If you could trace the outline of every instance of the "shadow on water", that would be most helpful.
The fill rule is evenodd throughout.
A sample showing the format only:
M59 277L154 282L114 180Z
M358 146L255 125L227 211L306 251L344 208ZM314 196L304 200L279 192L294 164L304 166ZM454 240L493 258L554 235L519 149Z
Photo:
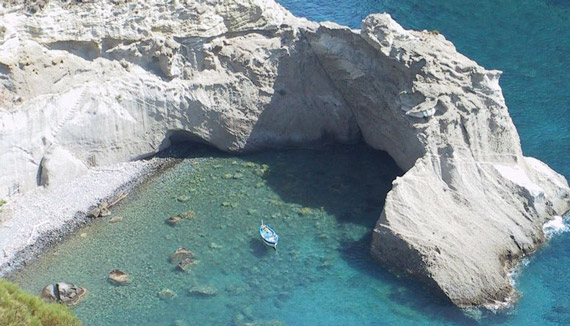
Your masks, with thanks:
M372 228L381 213L386 195L391 188L391 182L403 173L387 153L373 150L364 144L354 145L328 145L324 148L316 150L299 150L294 160L285 159L291 155L288 150L270 152L266 155L257 155L243 158L259 164L266 164L270 167L263 176L267 184L285 202L295 203L314 210L322 209L335 217L340 224L349 223L358 224Z
M445 297L434 297L433 293L409 279L397 277L375 262L370 254L371 231L381 213L386 196L391 188L392 181L403 173L387 153L374 150L363 144L357 145L336 145L317 150L302 150L306 153L295 156L295 160L285 160L286 152L274 152L269 156L258 156L247 158L259 164L266 164L270 167L264 176L268 186L285 202L292 202L314 210L323 210L335 217L342 232L344 224L355 224L363 226L369 230L364 237L354 240L349 233L341 235L341 242L339 246L340 255L351 267L367 277L372 277L392 286L389 292L378 292L385 303L391 306L391 310L400 315L427 315L437 319L454 322L461 325L477 325L476 321L467 317ZM359 280L350 286L366 286L367 283Z
M172 142L170 146L159 152L152 157L164 158L183 159L188 159L208 157L217 158L225 158L230 157L233 155L217 150L211 146L203 143L197 142L179 141L175 141L171 139Z
M270 248L267 248L263 242L257 238L251 238L249 242L249 245L250 251L255 257L260 258L266 257L266 256L274 250Z
M428 316L432 319L460 325L478 325L478 322L466 316L462 311L451 304L447 298L435 296L432 292L406 277L400 277L388 271L382 266L376 263L370 254L371 232L382 210L385 198L391 187L392 181L403 173L387 153L374 150L363 144L355 145L330 145L317 150L298 149L294 150L269 151L261 153L240 156L241 159L265 167L263 175L264 183L285 203L292 203L303 207L293 219L306 220L304 209L314 215L324 212L335 217L337 235L333 235L339 242L337 246L331 246L347 264L351 268L359 272L348 282L350 287L367 287L371 279L379 280L389 288L376 289L379 300L395 314L410 319ZM230 158L230 154L214 151L210 147L200 144L178 144L160 154L164 157L184 158L209 157ZM273 253L271 249L266 247L259 238L251 238L248 243L250 254L257 258L264 258ZM303 222L300 230L304 232L308 230ZM354 232L355 226L360 231L357 238ZM323 242L331 241L325 236ZM298 249L289 248L291 253ZM313 222L319 218L313 217Z
M350 267L369 277L376 278L385 284L389 284L389 290L377 290L378 295L384 303L388 305L391 311L395 314L411 319L419 318L418 316L428 317L432 319L445 321L460 325L480 325L477 321L466 316L463 311L452 304L447 298L438 295L414 281L406 277L401 277L398 275L390 272L385 268L376 263L370 253L370 244L372 240L372 231L358 241L342 241L339 249L340 254ZM365 287L369 286L369 282L363 282L360 277L352 283L351 286L360 287Z

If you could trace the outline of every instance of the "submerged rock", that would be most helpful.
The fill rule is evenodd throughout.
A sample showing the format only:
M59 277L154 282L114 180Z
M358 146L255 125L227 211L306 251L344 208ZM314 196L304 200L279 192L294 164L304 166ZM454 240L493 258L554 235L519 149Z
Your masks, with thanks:
M181 202L185 202L189 201L190 198L188 196L184 195L181 195L176 198L177 200L177 201Z
M170 289L163 289L157 293L157 295L161 300L166 301L171 301L177 297L177 294L173 291Z
M169 258L170 262L177 263L177 267L179 270L186 271L191 267L197 265L198 261L193 253L189 250L185 248L181 247L176 250L173 254L171 254Z
M177 265L178 269L182 270L183 271L187 271L190 267L195 266L198 262L199 261L193 258L184 258L180 260L180 261Z
M211 243L207 246L211 249L222 249L223 247L223 246L213 242Z
M194 254L189 250L183 247L179 248L175 251L175 252L170 255L169 260L172 262L178 262L182 260L182 259L193 258L194 256Z
M189 291L190 295L195 296L205 297L212 296L216 295L218 293L218 289L212 286L208 285L197 285L192 287Z
M241 313L238 313L233 319L233 324L236 326L284 326L287 324L283 321L279 320L252 320L255 319L251 316L247 316Z
M247 322L242 325L244 326L285 326L286 324L284 321L280 320L261 320L259 321Z
M42 289L40 296L43 299L49 302L55 302L67 305L74 305L78 303L87 293L87 289L73 285L68 283L62 282L48 285Z
M181 220L182 219L178 216L171 216L173 217L169 217L166 221L166 223L172 226L176 226Z
M179 217L182 219L193 219L196 215L196 213L192 210L188 210L188 211L178 214L178 218Z
M109 273L108 280L112 283L121 285L130 283L130 275L118 269L115 269Z
M192 210L188 210L177 215L169 217L166 221L166 223L172 226L175 226L179 224L179 222L183 220L183 219L187 220L191 219L195 217L195 212Z
M115 216L111 218L110 217L109 223L115 223L123 220L123 217L121 216Z

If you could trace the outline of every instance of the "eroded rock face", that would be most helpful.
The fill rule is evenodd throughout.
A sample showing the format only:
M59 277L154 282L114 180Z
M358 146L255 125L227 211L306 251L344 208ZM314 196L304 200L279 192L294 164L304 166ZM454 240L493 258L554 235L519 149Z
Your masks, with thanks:
M28 190L39 185L64 183L92 166L128 160L150 155L169 145L170 137L204 141L224 151L240 151L316 141L325 137L344 142L358 141L361 135L353 113L328 78L298 27L318 25L297 19L272 1L251 1L238 2L218 1L155 1L135 2L125 5L104 1L66 6L57 1L47 3L44 9L31 16L14 7L2 13L3 31L0 35L0 72L5 77L0 95L0 149L3 153L0 164L6 168L0 176L0 197Z
M272 1L159 1L132 2L102 1L77 4L44 1L39 11L29 16L18 6L2 10L0 32L0 148L0 197L39 186L63 183L93 166L148 156L169 145L170 139L200 140L226 151L245 151L326 140L349 142L363 140L376 149L386 150L407 173L396 180L374 232L372 252L381 262L413 274L443 293L459 306L488 305L507 301L514 291L507 278L507 270L521 257L534 251L544 240L542 224L554 215L562 214L570 206L568 182L538 160L523 157L518 136L509 115L498 83L500 72L487 70L457 52L452 44L440 35L405 30L387 15L370 15L358 31L330 23L318 24L296 18Z
M383 213L375 228L372 252L379 260L416 275L438 288L458 306L486 305L491 307L499 306L512 299L514 290L507 277L508 271L518 259L532 253L545 238L541 227L552 215L561 215L568 209L569 193L567 181L539 161L522 156L519 138L510 118L498 82L500 72L485 70L455 51L453 45L441 36L425 32L405 31L385 15L372 15L363 22L362 38L394 65L415 75L409 84L404 82L397 98L390 101L387 110L393 112L399 109L405 113L407 124L398 127L413 131L425 151L403 177L394 181L392 191L388 194ZM388 150L392 154L394 150L372 135L369 143ZM366 138L365 125L358 120ZM401 156L397 153L392 155L398 160ZM403 167L408 163L399 161Z

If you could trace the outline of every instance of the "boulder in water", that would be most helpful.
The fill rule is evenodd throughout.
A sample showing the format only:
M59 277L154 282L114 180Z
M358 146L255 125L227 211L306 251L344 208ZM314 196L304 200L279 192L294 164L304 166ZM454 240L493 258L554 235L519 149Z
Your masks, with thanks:
M87 216L93 218L104 217L112 215L109 209L109 205L106 201L102 201L98 206L93 207L87 212Z
M199 261L193 258L189 257L187 258L185 258L180 261L177 266L179 270L186 271L192 266L195 266L198 262Z
M173 254L171 254L169 258L170 262L177 263L177 268L183 271L185 271L192 266L197 265L198 261L195 257L194 253L189 250L185 248L181 247L176 250Z
M93 207L87 212L87 216L92 218L96 218L100 216L101 212L100 208L98 207Z
M171 216L173 217L169 217L166 221L166 223L172 226L176 226L180 221L182 219L178 216Z
M179 262L184 259L189 258L193 258L194 256L194 254L189 250L183 247L179 248L174 252L174 253L170 255L170 258L169 258L171 262L175 262L177 261Z
M106 217L111 215L111 213L109 209L107 208L101 208L100 213L100 217Z
M112 283L120 285L126 284L130 283L130 275L127 273L118 269L114 269L116 270L113 270L109 273L108 280Z
M121 216L116 216L112 217L109 221L109 223L115 223L123 220L123 217Z
M49 284L43 288L41 292L40 297L46 301L50 302L54 302L58 301L58 297L55 290L55 285L53 284Z
M43 288L39 297L49 302L55 302L67 305L74 305L78 303L87 293L87 289L80 287L74 285L69 283L59 282L60 283L50 284Z

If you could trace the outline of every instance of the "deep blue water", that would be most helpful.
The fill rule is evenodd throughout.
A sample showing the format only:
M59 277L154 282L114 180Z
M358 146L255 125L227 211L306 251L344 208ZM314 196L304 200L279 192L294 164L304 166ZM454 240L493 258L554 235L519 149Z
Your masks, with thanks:
M558 172L570 178L570 70L570 0L444 0L440 1L410 0L361 0L357 1L345 0L278 0L296 15L318 21L329 20L358 29L362 19L372 13L387 12L405 28L412 29L438 30L454 43L459 51L488 69L497 69L503 71L501 84L511 116L519 132L525 155L535 157L547 163Z
M278 0L296 15L319 21L330 20L356 28L360 27L360 22L368 13L387 12L406 28L417 29L438 30L456 45L458 50L487 68L502 70L501 84L511 116L519 132L524 153L544 161L561 174L570 178L570 0L443 0L439 1L421 0L338 0L334 1L318 0ZM519 279L519 287L524 297L515 311L502 322L497 318L493 323L513 325L570 325L570 234L566 233L556 237L531 260ZM419 324L429 323L427 318Z

